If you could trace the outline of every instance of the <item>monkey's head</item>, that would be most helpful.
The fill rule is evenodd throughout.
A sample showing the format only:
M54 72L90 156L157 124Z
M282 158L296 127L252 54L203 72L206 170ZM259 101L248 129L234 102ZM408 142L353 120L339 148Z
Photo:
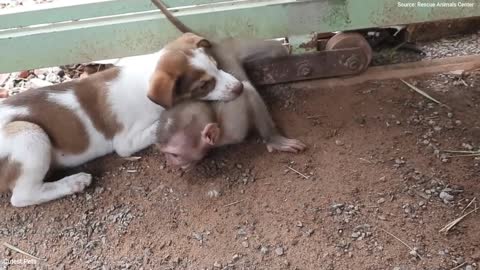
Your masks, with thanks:
M162 114L161 121L157 134L157 147L164 155L168 165L181 168L187 170L191 168L208 154L209 150L215 146L220 138L221 132L219 125L215 122L215 116L213 110L207 103L202 102L188 101L175 106Z

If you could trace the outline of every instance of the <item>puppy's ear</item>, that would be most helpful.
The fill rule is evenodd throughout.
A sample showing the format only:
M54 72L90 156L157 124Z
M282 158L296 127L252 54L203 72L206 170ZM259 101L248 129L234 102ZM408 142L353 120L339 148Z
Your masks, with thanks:
M165 108L169 108L172 107L174 98L175 90L176 78L175 78L163 71L157 70L152 77L150 81L150 87L147 95L150 100L159 105Z
M218 141L220 137L220 128L217 123L208 123L204 128L201 134L202 141L208 144L213 146L213 145L217 144Z
M210 42L206 39L205 38L192 33L186 33L185 36L185 41L192 44L197 48L209 48L212 46Z
M197 48L210 48L212 47L211 43L207 39L203 38L196 43Z

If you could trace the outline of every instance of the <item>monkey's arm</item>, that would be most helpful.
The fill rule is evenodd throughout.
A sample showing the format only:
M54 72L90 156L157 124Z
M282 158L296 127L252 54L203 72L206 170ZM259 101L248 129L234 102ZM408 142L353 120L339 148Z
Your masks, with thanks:
M283 46L281 42L274 40L248 39L227 38L229 39L222 40L217 46L221 47L223 55L228 54L235 55L236 59L242 63L249 61L261 59L266 58L272 58L289 55L287 48Z
M255 128L259 133L265 142L268 150L270 153L274 150L296 153L305 149L306 145L301 141L294 139L290 139L282 136L276 127L274 122L263 100L251 83L244 83L244 91L248 98L248 101L251 108L250 112L253 119L253 124Z

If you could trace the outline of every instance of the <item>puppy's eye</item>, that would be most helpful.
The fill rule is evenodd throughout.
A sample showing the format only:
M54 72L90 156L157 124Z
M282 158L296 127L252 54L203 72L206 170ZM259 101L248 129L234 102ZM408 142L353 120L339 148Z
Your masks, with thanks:
M204 81L200 82L200 83L198 87L203 90L207 88L208 82L207 81Z

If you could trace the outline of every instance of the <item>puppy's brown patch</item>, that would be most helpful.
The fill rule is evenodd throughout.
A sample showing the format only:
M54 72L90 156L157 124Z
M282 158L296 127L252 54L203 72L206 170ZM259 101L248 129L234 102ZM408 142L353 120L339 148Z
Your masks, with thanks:
M108 139L112 139L114 135L121 131L123 127L117 120L107 99L107 91L108 89L106 83L118 77L119 69L113 68L95 74L90 76L88 79L77 81L73 86L74 91L82 107L86 112L92 121L94 127L104 135Z
M88 148L89 142L89 138L85 128L79 118L70 110L64 106L48 100L48 93L60 93L66 90L73 90L81 106L90 118L95 128L100 132L108 139L110 139L123 128L118 122L107 101L107 83L117 77L119 73L119 69L114 68L94 74L87 78L36 89L29 90L23 93L14 96L6 100L5 103L12 106L20 106L29 108L29 114L24 116L18 116L13 121L25 121L37 124L47 133L54 148L62 151L67 154L78 154L83 152Z
M194 99L200 99L206 96L215 88L216 82L215 78L214 78L203 71L190 67L188 71L178 80L177 85L178 89L176 94L183 99L191 98Z
M160 60L151 78L148 93L148 98L157 104L163 107L168 108L174 105L177 80L181 77L188 67L188 59L186 54L181 51L174 50L172 51L166 51L162 58Z
M192 54L192 50L198 48L210 48L211 46L210 42L206 39L205 38L192 33L184 33L179 37L165 46L165 49L176 50L180 50L187 54L191 56Z
M12 161L5 157L4 158L0 158L0 192L4 192L8 191L12 189L18 177L20 176L21 172L21 164L18 162Z
M183 100L190 99L200 99L208 94L215 88L216 82L215 78L209 75L204 71L193 67L189 63L187 55L181 51L173 50L165 53L163 57L158 64L155 72L152 77L148 96L154 102L164 107L168 108Z
M48 101L48 93L53 91L42 89L32 89L16 95L6 100L4 104L15 106L27 107L29 110L29 115L21 115L14 118L13 121L24 121L36 124L42 128L50 138L53 147L68 154L77 154L81 153L87 149L89 144L89 138L84 126L80 120L72 111L65 107L54 102Z

